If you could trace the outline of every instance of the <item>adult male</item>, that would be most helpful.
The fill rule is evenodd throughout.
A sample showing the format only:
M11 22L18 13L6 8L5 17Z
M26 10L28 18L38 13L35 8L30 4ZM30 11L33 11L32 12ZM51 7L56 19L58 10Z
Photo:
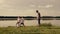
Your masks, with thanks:
M40 26L40 22L41 18L40 19L41 15L40 12L37 10L36 10L38 22L39 27Z

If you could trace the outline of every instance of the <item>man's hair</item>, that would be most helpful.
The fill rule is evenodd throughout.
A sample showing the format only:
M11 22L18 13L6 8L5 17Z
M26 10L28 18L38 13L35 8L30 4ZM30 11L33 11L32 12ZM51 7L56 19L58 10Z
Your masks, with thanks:
M35 11L38 13L38 10Z

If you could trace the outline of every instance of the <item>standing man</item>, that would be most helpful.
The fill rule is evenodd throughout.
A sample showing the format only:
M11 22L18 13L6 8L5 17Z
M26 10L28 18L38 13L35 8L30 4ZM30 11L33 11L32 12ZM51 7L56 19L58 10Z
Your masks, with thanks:
M39 27L40 26L40 22L41 18L40 19L41 16L39 11L37 10L36 10L38 22Z

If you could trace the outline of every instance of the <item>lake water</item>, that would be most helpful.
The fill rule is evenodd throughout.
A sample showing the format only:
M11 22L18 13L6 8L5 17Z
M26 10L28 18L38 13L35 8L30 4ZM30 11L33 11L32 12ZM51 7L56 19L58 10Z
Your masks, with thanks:
M16 26L17 20L6 20L4 21L0 21L0 27L4 27L11 26ZM24 24L26 25L24 26L37 26L38 25L37 20L25 20ZM41 20L41 23L50 23L57 26L60 26L60 20Z

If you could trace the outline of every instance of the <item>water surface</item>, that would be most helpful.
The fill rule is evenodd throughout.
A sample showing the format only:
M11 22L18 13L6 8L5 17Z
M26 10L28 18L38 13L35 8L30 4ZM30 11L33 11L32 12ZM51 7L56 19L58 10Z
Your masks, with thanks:
M0 27L4 27L11 26L16 26L17 20L6 20L4 21L0 21ZM37 20L25 20L24 22L25 26L37 26L38 25ZM41 20L41 23L51 23L53 25L60 26L60 20Z

